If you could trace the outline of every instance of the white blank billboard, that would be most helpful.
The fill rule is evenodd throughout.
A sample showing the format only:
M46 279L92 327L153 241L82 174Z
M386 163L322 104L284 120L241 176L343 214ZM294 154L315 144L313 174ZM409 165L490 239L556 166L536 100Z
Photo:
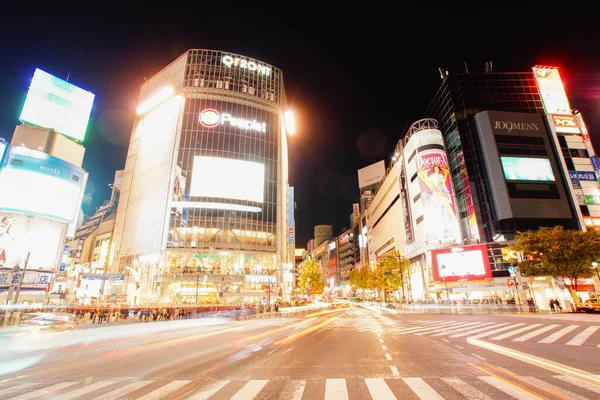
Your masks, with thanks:
M264 164L246 161L225 158L201 156L195 156L192 174L190 196L196 196L250 201L262 203L264 192Z
M436 255L439 272L440 277L464 277L474 275L484 275L486 272L482 251L478 250L473 250L454 253L441 253Z
M381 181L385 174L385 162L382 160L378 162L358 170L358 174L359 188L361 188L375 184Z

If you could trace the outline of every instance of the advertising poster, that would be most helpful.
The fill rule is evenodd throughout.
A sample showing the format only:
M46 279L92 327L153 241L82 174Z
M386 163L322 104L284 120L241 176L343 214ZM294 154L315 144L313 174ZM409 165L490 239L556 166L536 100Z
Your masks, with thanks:
M288 187L288 225L289 223L288 230L288 244L295 244L295 220L294 215L295 215L294 211L295 207L294 206L295 202L294 197L294 187Z
M425 239L430 241L439 240L446 241L455 239L460 240L460 235L453 192L449 174L447 157L445 153L441 152L433 152L426 154L421 154L417 155L417 168L418 178L421 195L423 200L425 231Z
M173 191L172 202L183 202L185 199L186 179L183 175L182 169L180 166L176 166L176 170L174 182L173 187ZM176 207L176 213L182 216L182 207Z
M437 281L457 281L465 279L470 280L481 280L492 277L489 259L487 255L487 250L485 245L475 245L471 246L466 246L449 248L432 251L433 268L434 278Z
M475 210L468 176L467 169L464 157L464 153L460 152L458 159L460 171L462 177L461 181L463 182L463 192L465 197L469 227L471 236L471 238L479 240L480 238Z
M23 278L23 272L13 273L12 268L8 269L0 269L0 288L6 289L11 285L22 283L22 290L43 290L51 283L53 272L27 269L25 272L25 276Z
M408 243L414 240L413 230L412 225L412 219L409 206L408 199L408 195L406 181L406 171L402 163L399 181L400 187L400 193L402 204L404 222L405 232L405 242Z
M594 155L590 157L595 173L597 179L600 184L600 165L599 163L596 155Z

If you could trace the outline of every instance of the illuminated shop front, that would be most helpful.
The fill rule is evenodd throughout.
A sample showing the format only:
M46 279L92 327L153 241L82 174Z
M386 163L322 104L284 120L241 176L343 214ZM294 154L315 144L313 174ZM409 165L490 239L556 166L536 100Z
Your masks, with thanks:
M282 73L279 69L249 58L213 50L190 50L149 80L143 85L126 164L114 234L115 256L110 268L113 273L126 273L122 290L134 302L191 303L217 302L224 303L256 302L265 298L265 286L270 286L273 296L283 296L283 265L293 260L287 260L288 222L287 200L288 196L286 127L283 116L285 101Z

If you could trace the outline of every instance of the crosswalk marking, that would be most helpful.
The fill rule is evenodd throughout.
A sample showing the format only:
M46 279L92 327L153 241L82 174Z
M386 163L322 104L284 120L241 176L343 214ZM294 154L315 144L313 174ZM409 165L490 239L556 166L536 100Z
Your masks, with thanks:
M94 400L109 400L116 399L136 390L141 388L153 382L151 381L136 381L138 382L133 382L129 384L119 388L95 398Z
M25 383L23 384L22 384L10 387L0 390L0 395L5 395L20 391L28 388L34 386L39 385L36 383Z
M477 323L477 325L455 329L452 329L448 331L437 333L430 336L435 337L440 336L444 336L460 332L478 327L488 326L494 324L493 322L490 322L486 323Z
M541 328L529 333L519 337L512 339L512 341L521 342L523 342L541 334L556 328L560 326L559 324L553 324Z
M370 393L373 400L396 400L396 397L391 390L383 378L365 378L364 380Z
M93 383L76 390L60 396L61 400L70 400L84 395L111 385L119 382L116 380L112 381L110 380L108 381L101 381Z
M467 399L489 400L493 400L491 397L486 395L477 389L458 378L442 378L442 382L443 381L454 389L458 392L464 395Z
M577 394L557 386L535 377L529 376L525 378L528 381L532 382L538 386L544 388L546 388L563 397L570 400L589 400L588 398Z
M188 384L191 380L175 380L165 385L138 399L139 400L157 400L165 397L171 393Z
M230 382L230 380L225 380L221 381L217 381L213 383L199 392L193 394L188 400L206 400L220 390Z
M416 395L422 400L444 400L444 398L438 394L435 390L424 381L420 378L403 378L403 380Z
M396 366L390 366L392 373L394 376L398 376L399 374L399 372Z
M502 340L529 330L542 326L542 324L532 324L516 330L508 332L498 336L492 337L491 340Z
M496 328L507 325L509 323L499 323L501 324L496 324L473 330L474 331L469 331L456 334L449 336L452 338L463 337L471 334L480 332L495 328Z
M239 390L230 400L250 400L255 398L268 382L268 380L251 380Z
M289 380L284 384L284 388L279 396L279 400L301 400L306 384L306 380Z
M519 400L539 400L540 397L535 396L530 393L523 390L505 381L493 376L480 376L479 379L496 388L510 395Z
M345 379L327 379L326 381L325 400L348 400L348 394Z
M57 384L46 387L38 390L23 394L12 399L14 400L25 400L43 396L48 396L58 391L77 384L79 382L62 382Z
M442 327L446 325L455 323L455 321L450 321L452 322L438 322L431 324L424 324L412 325L399 328L395 331L398 333L411 333L415 331L430 329L437 327Z
M524 323L517 323L519 324L515 324L496 329L473 336L470 337L476 339L477 339L486 337L491 336L497 333L501 332L514 328L524 325L526 324Z
M578 346L582 344L590 337L599 329L600 329L600 326L590 326L585 329L585 330L581 332L565 344L568 345L573 345Z
M587 382L581 381L577 379L568 376L558 375L554 375L554 378L556 378L563 381L575 386L600 394L600 387L597 386Z
M538 343L553 343L565 335L579 327L579 325L570 325L556 332L542 340L538 341Z
M434 330L430 330L423 332L418 333L415 335L427 335L433 333L437 333L449 328L446 325L445 327L437 328L432 329ZM459 326L464 327L468 325L469 326L471 326L479 324L478 322L475 323L459 324L455 326L452 326L451 329Z
M446 328L450 326L460 325L460 322L449 322L447 323L442 323L432 326L431 325L425 328L422 327L418 328L412 328L408 329L398 330L397 333L404 334L414 333L433 330L440 328Z

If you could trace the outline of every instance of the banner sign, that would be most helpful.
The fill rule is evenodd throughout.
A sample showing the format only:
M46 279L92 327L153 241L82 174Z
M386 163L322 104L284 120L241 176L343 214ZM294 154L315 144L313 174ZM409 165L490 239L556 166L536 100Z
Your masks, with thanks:
M82 275L82 279L85 280L98 280L119 281L124 281L125 277L125 274L101 274L87 273L83 273Z
M569 171L569 175L571 179L571 180L576 179L580 181L597 181L597 179L595 173L591 171Z
M26 270L23 278L23 272L14 273L12 269L0 269L0 287L7 287L11 285L17 285L22 282L21 290L36 289L44 289L51 283L53 272L46 271Z

